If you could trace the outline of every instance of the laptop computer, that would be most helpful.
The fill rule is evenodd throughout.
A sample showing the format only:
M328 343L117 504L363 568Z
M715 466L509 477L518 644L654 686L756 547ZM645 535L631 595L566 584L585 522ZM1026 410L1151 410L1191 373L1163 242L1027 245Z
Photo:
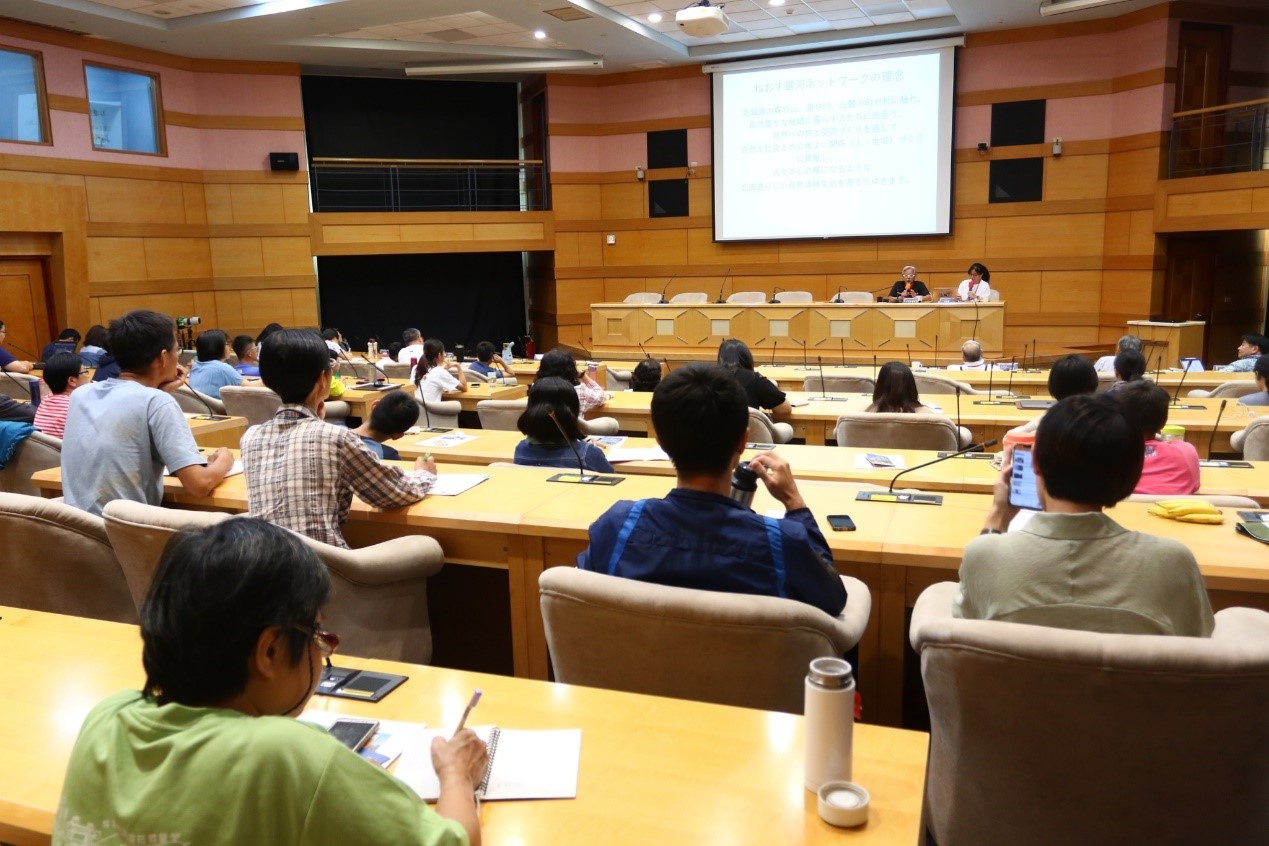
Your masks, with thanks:
M1193 357L1184 357L1180 359L1180 367L1184 370L1190 372L1201 372L1205 370L1203 363L1199 358Z
M937 302L943 303L948 302L954 302L955 300L953 289L944 287L939 287L932 290L933 299Z

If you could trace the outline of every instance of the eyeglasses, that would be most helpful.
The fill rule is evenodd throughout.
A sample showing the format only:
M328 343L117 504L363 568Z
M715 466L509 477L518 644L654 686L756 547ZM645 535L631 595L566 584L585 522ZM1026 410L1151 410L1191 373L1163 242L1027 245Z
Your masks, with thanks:
M319 623L315 622L307 627L296 625L296 629L311 635L318 645L323 657L328 658L336 652L341 642L340 636L336 633L322 629Z

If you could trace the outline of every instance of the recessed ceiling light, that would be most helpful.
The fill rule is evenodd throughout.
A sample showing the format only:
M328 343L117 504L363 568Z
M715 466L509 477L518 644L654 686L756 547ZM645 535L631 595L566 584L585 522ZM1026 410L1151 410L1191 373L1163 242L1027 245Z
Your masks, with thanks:
M547 33L543 30L535 30L534 35L535 39L541 40L547 38Z
M659 12L653 12L648 15L648 20L652 23L660 23L663 19L663 15Z
M783 6L786 0L768 0L769 5L774 7Z

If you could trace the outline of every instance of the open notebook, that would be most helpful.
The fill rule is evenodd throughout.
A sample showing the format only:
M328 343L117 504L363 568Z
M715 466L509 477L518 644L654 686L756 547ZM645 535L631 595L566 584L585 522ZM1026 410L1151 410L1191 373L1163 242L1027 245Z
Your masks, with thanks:
M476 793L483 800L576 798L580 755L581 729L541 730L512 730L489 726L472 728L489 745L490 763ZM434 736L449 737L445 732L429 731L421 743L406 750L399 759L395 775L417 792L421 798L432 802L439 797L439 782L431 763L430 744Z

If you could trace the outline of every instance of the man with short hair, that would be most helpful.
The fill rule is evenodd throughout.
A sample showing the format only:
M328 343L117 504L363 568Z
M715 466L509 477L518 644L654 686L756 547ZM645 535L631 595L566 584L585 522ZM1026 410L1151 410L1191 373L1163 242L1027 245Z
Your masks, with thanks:
M421 332L415 328L407 328L402 335L403 346L397 355L397 362L403 364L410 364L423 359L423 338Z
M837 617L846 605L846 590L833 565L832 555L814 517L800 495L788 463L773 452L761 452L748 465L787 512L782 519L763 516L729 497L732 473L745 447L748 434L748 404L744 391L728 370L715 365L693 364L674 371L659 384L652 397L651 412L658 443L675 464L678 486L663 499L617 502L589 528L590 546L577 557L580 568L664 585L788 598L802 601Z
M961 346L962 363L960 369L963 370L985 370L988 366L982 356L982 350L981 343L973 339L968 339Z
M1242 336L1237 350L1239 357L1236 361L1226 365L1218 365L1212 369L1223 372L1253 372L1257 360L1261 355L1269 354L1269 338L1257 333L1247 333Z
M247 385L249 380L227 363L226 333L217 329L211 329L200 334L195 343L197 359L193 364L189 377L189 386L199 392L219 400L222 387Z
M1126 335L1120 338L1117 343L1115 354L1100 357L1094 365L1094 369L1098 372L1113 373L1115 359L1118 354L1127 351L1142 352L1142 341L1138 336Z
M98 515L109 500L124 499L158 505L162 503L164 470L178 477L185 491L195 497L208 497L233 465L233 455L222 446L207 461L196 443L184 414L170 393L184 383L184 372L178 363L180 347L173 318L150 310L134 310L110 322L108 346L120 369L118 376L84 386L72 395L63 438L61 461L63 494L66 503Z
M1049 395L1059 401L1070 396L1096 393L1100 381L1092 364L1079 355L1071 354L1053 363L1047 381ZM1040 423L1042 414L1006 432L1006 439L1014 440L1026 436L1033 436Z
M1046 413L1037 432L1033 461L1037 488L1043 508L1016 531L1007 531L1019 510L1008 502L1013 472L1009 460L995 482L993 498L981 535L967 545L960 568L960 590L953 610L957 617L1009 621L1091 631L1208 637L1214 624L1210 602L1192 552L1178 541L1126 530L1102 512L1132 494L1140 476L1144 458L1141 435L1113 397L1080 395L1064 399Z
M407 473L392 465L382 464L351 429L323 422L324 403L331 390L331 357L322 337L315 330L282 330L271 335L261 351L260 366L263 383L281 397L282 404L272 419L248 429L241 441L241 453L248 484L249 513L328 544L348 547L340 529L349 514L353 493L375 508L395 508L421 500L435 482L436 466L431 460L416 459L414 472Z
M1200 489L1200 471L1199 456L1194 445L1184 440L1160 440L1159 434L1166 425L1171 398L1167 391L1150 381L1139 380L1124 385L1113 397L1121 403L1124 413L1141 434L1144 442L1144 460L1140 478L1133 492L1140 494L1192 494Z
M400 438L417 422L420 412L420 406L411 394L405 391L393 391L374 403L368 420L353 430L372 453L382 460L400 460L400 455L396 449L386 445L384 441Z
M35 414L34 425L44 433L57 438L63 438L72 392L78 387L89 383L89 371L75 352L58 352L46 360L42 376L51 393L42 399Z
M56 340L52 341L45 345L41 353L40 360L47 363L56 353L75 353L81 338L80 332L73 328L65 328L59 334Z
M477 344L475 351L477 361L467 366L470 371L481 376L487 377L491 374L498 374L515 379L515 375L511 368L503 359L492 342L488 341L482 341Z
M256 341L250 335L241 335L233 337L232 348L239 361L233 368L244 377L259 378L258 355L258 347Z
M1146 371L1147 363L1143 355L1139 352L1128 350L1118 354L1115 358L1114 369L1116 380L1105 392L1112 394L1118 391L1126 384L1142 379Z
M1238 403L1247 406L1269 406L1269 354L1259 356L1253 368L1254 378L1259 391L1251 394L1244 395L1238 399Z

